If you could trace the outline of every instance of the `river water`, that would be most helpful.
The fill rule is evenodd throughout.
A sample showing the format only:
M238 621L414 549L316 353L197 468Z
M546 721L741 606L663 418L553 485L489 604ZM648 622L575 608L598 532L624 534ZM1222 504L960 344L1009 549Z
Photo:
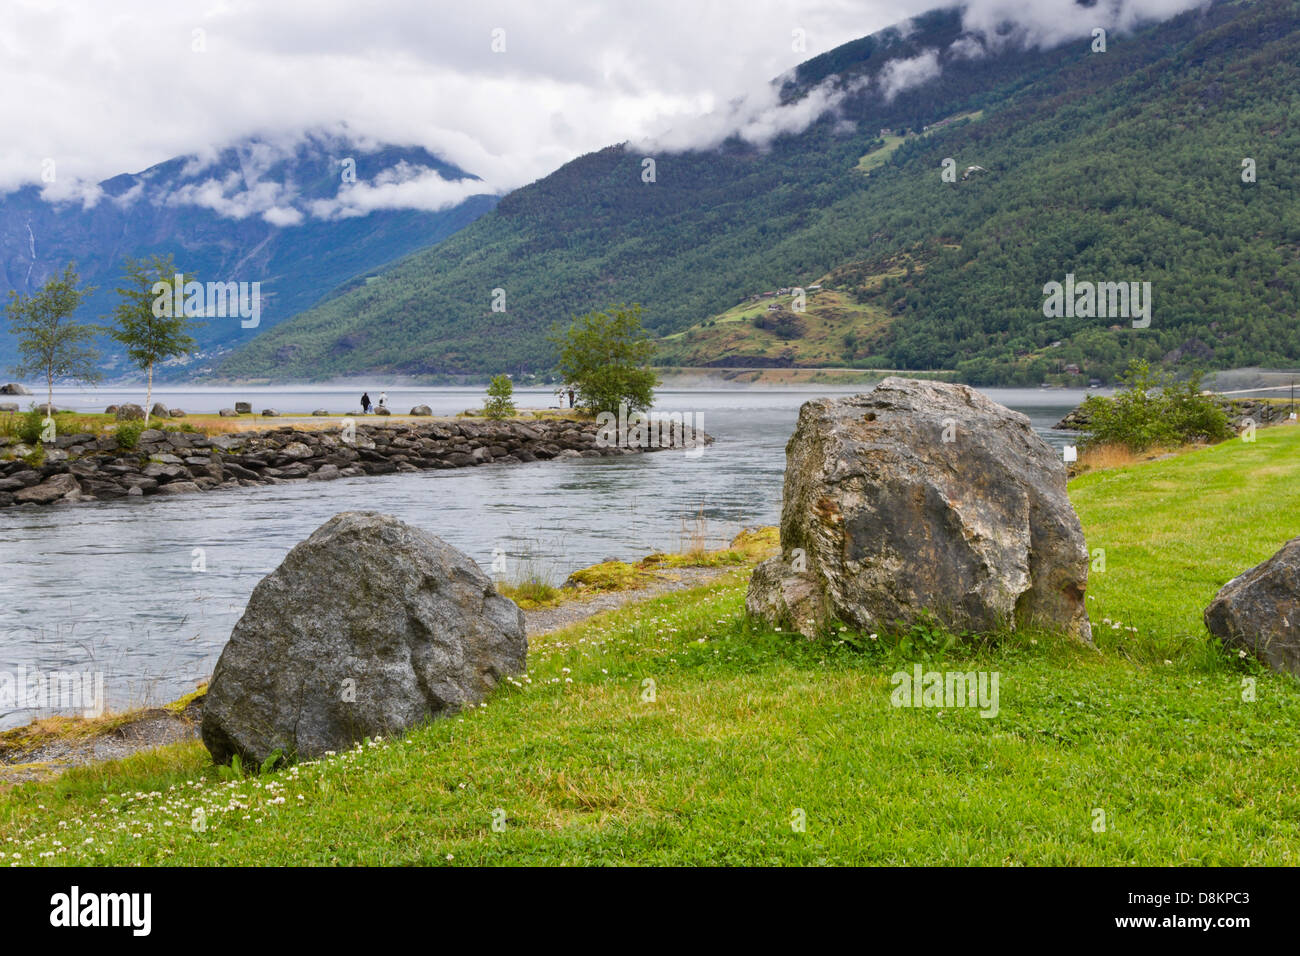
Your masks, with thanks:
M101 674L109 708L165 702L186 693L211 671L255 584L276 567L290 549L333 515L344 510L380 510L427 529L491 568L495 552L504 553L508 580L532 570L559 584L572 570L612 557L633 560L657 550L677 550L700 537L719 547L744 526L778 523L786 444L802 402L821 395L852 394L864 388L659 390L656 409L696 413L716 442L697 457L675 452L432 471L65 506L0 510L0 580L5 618L0 630L0 728L26 723L40 714L4 699L4 675L76 671ZM339 414L355 406L360 390L324 388L160 390L161 401L197 414L245 400L292 415L323 407ZM1082 391L989 389L989 396L1028 415L1041 435L1058 448L1072 440L1049 427L1084 397ZM420 402L445 415L482 403L482 389L388 389L389 405L401 413ZM137 391L57 389L56 406L100 411L108 403L143 400ZM555 403L550 391L518 390L519 405L542 408Z

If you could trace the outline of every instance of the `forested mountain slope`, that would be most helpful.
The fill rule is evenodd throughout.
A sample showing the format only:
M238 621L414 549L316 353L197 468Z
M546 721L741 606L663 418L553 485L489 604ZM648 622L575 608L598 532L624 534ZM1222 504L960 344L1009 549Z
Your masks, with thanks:
M1106 53L1094 53L1087 38L1045 51L1015 46L973 57L957 10L917 17L908 33L892 30L851 43L803 64L783 92L792 101L823 83L844 95L837 110L760 150L732 138L720 148L673 154L616 146L579 158L544 179L504 197L494 211L444 242L407 258L370 283L293 318L230 357L221 374L308 380L361 370L417 374L543 370L554 360L544 335L553 322L615 301L640 301L656 334L678 333L767 290L825 281L851 313L871 320L840 335L819 320L817 363L958 369L972 383L1028 382L1075 363L1082 374L1109 377L1133 356L1212 367L1294 364L1300 357L1300 180L1300 0L1221 3L1108 40ZM1094 282L1151 282L1150 327L1134 329L1128 318L1044 317L1044 284L1067 276ZM890 63L928 56L934 50L941 75L888 99L880 92ZM656 160L656 182L642 182L643 158ZM956 182L940 177L944 159L954 159ZM505 313L492 311L496 289L505 290ZM1246 159L1253 161L1256 182L1242 182Z

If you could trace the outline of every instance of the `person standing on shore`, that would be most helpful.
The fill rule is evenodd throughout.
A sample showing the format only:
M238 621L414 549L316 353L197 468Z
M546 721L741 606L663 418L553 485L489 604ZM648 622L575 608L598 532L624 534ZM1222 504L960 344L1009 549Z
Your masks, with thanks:
M364 414L370 414L371 400L367 392L363 392L361 399L361 406Z
M381 392L378 404L381 407L387 408L387 399L386 392Z

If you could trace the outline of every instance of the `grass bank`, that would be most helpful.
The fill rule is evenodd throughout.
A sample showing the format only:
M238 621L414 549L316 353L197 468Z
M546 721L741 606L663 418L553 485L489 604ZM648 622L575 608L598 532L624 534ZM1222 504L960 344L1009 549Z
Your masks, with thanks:
M1278 428L1166 460L1084 475L1070 487L1092 549L1104 550L1104 569L1093 573L1088 596L1098 644L1092 649L1043 634L1022 634L965 648L921 630L902 642L845 632L832 643L811 643L750 625L742 617L747 570L740 568L707 587L615 611L534 642L527 674L502 686L483 707L347 753L257 777L213 767L198 744L168 747L0 793L0 863L201 864L710 864L1300 864L1299 682L1223 652L1207 639L1199 614L1219 586L1300 532L1300 428ZM1001 681L997 716L966 708L894 708L890 676L917 663L930 670L993 671Z

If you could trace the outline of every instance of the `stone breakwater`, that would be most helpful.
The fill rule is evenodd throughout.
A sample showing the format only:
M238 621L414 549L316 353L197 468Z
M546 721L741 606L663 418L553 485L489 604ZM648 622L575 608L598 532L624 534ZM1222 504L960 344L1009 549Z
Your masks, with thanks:
M153 429L142 431L134 449L120 449L115 435L65 434L45 445L44 462L35 466L20 458L0 462L0 507L28 504L43 505L158 495L170 495L298 481L325 481L339 478L559 459L607 457L670 449L697 448L714 440L701 432L664 432L657 443L643 448L602 442L595 422L540 420L534 421L349 424L330 429L308 430L285 426L272 429L206 436L195 432Z

